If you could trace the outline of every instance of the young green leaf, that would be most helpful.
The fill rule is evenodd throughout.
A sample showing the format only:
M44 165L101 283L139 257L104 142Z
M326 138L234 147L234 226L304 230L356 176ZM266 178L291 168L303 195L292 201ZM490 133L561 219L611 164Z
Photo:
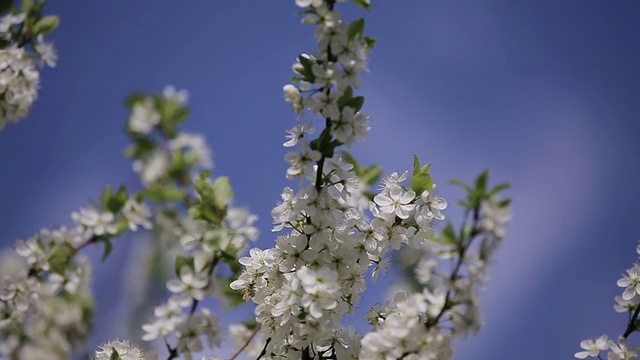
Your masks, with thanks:
M298 68L298 72L302 75L310 82L314 82L315 78L315 76L313 73L312 68L315 63L315 61L310 58L309 57L304 55L300 55L298 58L299 61L302 66L302 70Z
M368 36L363 37L363 38L366 44L366 51L367 53L376 45L377 41L375 38Z
M28 13L33 5L33 1L31 0L22 0L21 3L21 9L23 13Z
M351 86L348 86L345 90L343 94L337 101L338 106L341 111L353 97L353 90Z
M374 165L364 169L358 175L361 181L370 186L371 186L377 183L382 175L383 169L380 165Z
M504 208L509 206L511 202L511 199L504 199L498 203L498 205L500 208Z
M113 250L113 246L111 241L109 238L105 238L101 240L104 244L104 250L101 259L102 262L104 262Z
M419 196L421 194L426 190L431 190L433 186L433 180L429 172L431 166L431 162L421 167L418 157L414 154L413 174L411 182L413 191Z
M364 31L364 20L365 19L361 18L354 21L348 26L347 31L347 36L349 40L352 40L362 35Z
M371 9L371 6L369 0L352 0L353 2L359 6L360 6L368 11L372 10Z
M509 183L502 183L500 184L499 184L489 191L488 196L489 197L493 197L491 196L495 195L503 190L507 189L511 186L510 185Z
M346 101L345 107L347 106L352 108L354 109L354 113L356 113L360 111L364 103L365 99L363 96L352 97L347 103Z
M166 185L154 184L146 190L140 194L145 198L158 202L176 201L183 200L185 196L185 192L180 189L170 185Z
M233 191L230 184L228 177L224 176L217 178L214 182L213 189L216 206L221 209L224 209L233 197Z
M107 184L104 189L100 197L100 201L102 205L102 209L104 210L108 210L107 205L112 194L112 190L110 185L108 184Z
M140 92L134 92L125 98L124 103L127 108L132 109L134 105L138 102L145 101L143 100L147 97L144 93Z
M485 193L487 189L488 179L488 172L489 171L485 170L476 178L475 185L476 190L482 193L483 194Z
M121 185L116 193L111 195L108 199L106 203L103 202L103 207L107 210L115 214L121 211L125 204L128 199L128 195L127 195L125 186Z
M49 15L51 16L46 16L37 21L32 28L32 32L36 35L45 35L49 33L55 29L59 24L59 17L54 15Z

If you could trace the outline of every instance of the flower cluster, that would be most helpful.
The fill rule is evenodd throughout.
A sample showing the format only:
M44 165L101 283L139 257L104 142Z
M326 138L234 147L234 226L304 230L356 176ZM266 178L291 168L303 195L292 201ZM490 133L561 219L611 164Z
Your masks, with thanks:
M114 193L107 186L101 197L102 208L88 207L72 213L73 227L69 228L63 226L54 230L45 229L25 240L18 240L14 251L22 260L15 270L0 268L2 279L0 286L0 354L12 358L38 359L43 358L67 358L82 345L90 326L93 307L93 299L89 286L91 275L91 265L88 259L78 254L80 250L92 243L105 243L105 256L110 250L110 239L138 226L148 227L150 212L149 208L132 197L128 197L123 187Z
M198 304L210 296L216 289L214 285L219 282L228 284L230 280L226 280L214 271L220 262L226 261L225 257L232 257L246 248L248 241L257 240L258 231L253 225L257 217L242 209L229 208L217 224L196 218L182 224L192 224L188 231L165 218L165 232L173 226L174 234L179 234L179 248L176 252L175 263L177 277L166 282L167 289L174 294L163 304L156 307L152 321L142 326L145 333L142 340L151 341L161 336L166 341L174 333L177 343L171 351L188 357L191 353L203 350L201 336L205 338L209 347L220 344L221 330L215 315L207 309L198 310ZM210 200L204 191L196 201L200 203ZM211 184L200 178L199 183L216 188ZM192 212L197 213L197 205Z
M482 285L492 255L502 238L479 226L490 214L483 211L496 196L502 185L490 190L486 190L486 173L481 174L475 188L468 187L470 197L467 217L473 219L472 224L467 224L467 218L458 234L449 222L440 236L434 234L433 220L445 220L441 212L448 206L445 199L433 195L434 184L426 177L422 177L430 165L423 167L415 166L412 182L415 190L421 178L428 180L417 188L423 190L417 199L413 190L405 191L401 181L407 178L406 174L399 176L395 173L385 179L382 192L373 198L377 206L371 210L378 215L378 220L395 227L395 231L390 231L388 237L392 249L401 249L400 258L411 275L411 286L407 285L395 295L394 299L372 309L367 317L374 330L363 337L360 359L447 359L453 356L452 343L457 336L478 331L481 325L481 315L479 310L477 288ZM494 221L501 226L511 217L507 202L498 205L505 216ZM453 260L455 266L447 275L445 263ZM470 194L477 194L475 200Z
M40 85L40 75L36 66L37 62L42 66L56 67L57 57L53 44L44 40L44 35L52 31L57 25L58 21L56 16L41 16L42 5L35 6L29 2L24 2L20 12L15 9L0 18L0 76L0 132L9 121L14 123L27 116L32 105L36 99ZM27 50L29 45L32 51Z
M302 24L312 24L316 26L315 36L318 42L318 49L310 54L301 54L292 68L295 73L295 84L288 84L283 87L285 100L291 104L295 112L303 116L306 108L313 114L319 114L326 119L327 127L315 143L307 141L308 137L316 131L309 122L304 125L297 125L289 131L286 147L298 146L298 150L287 153L285 158L289 165L287 172L287 178L305 177L314 173L313 165L325 155L331 155L335 147L344 144L351 147L357 140L364 140L370 129L367 116L359 111L365 98L358 96L354 97L353 89L361 86L360 73L367 70L366 55L372 43L370 38L363 36L364 23L362 19L349 23L342 20L340 12L334 9L334 2L315 1L317 2L296 2L301 7L311 6L302 20Z
M156 203L155 215L161 241L154 245L164 248L164 257L157 259L157 263L175 263L176 278L166 281L166 287L172 294L166 301L155 308L152 319L142 326L145 333L142 340L151 341L161 337L167 344L176 342L174 346L169 345L170 355L190 357L192 353L202 351L204 338L209 348L219 344L222 330L215 315L197 305L215 293L225 301L232 303L237 301L225 294L230 279L218 273L217 269L221 263L235 262L238 254L246 248L248 241L257 240L258 232L254 225L258 217L231 204L232 191L227 177L220 177L212 181L207 171L194 180L195 173L212 168L211 153L202 135L181 132L177 127L188 113L187 103L188 95L186 91L167 86L161 95L134 94L129 99L131 114L127 127L133 144L126 152L134 161L134 168L146 189L141 195Z
M421 167L416 157L411 187L405 185L409 173L393 173L385 178L379 194L368 193L363 187L376 182L379 175L373 177L348 154L336 155L334 150L341 145L350 146L370 131L366 116L359 112L365 98L354 96L353 89L360 86L359 72L366 70L366 53L372 43L363 34L364 20L345 23L331 1L297 1L297 6L306 7L303 24L315 24L318 49L310 55L302 54L293 68L297 85L289 84L284 87L284 98L302 118L306 112L323 116L325 128L315 140L307 139L316 132L311 120L290 129L284 146L298 148L286 154L287 178L308 177L313 181L297 191L286 187L281 196L283 201L272 210L274 231L288 230L277 237L275 247L265 250L251 249L249 256L239 259L245 270L231 285L257 304L255 312L266 342L262 352L264 358L342 359L447 358L452 354L452 335L465 334L479 327L476 287L482 280L491 255L504 234L504 222L509 219L508 202L497 201L497 194L505 185L487 190L487 173L482 174L470 194L468 210L475 220L456 235L450 223L441 238L434 235L434 220L445 220L442 212L448 205L445 199L434 195L435 186L428 171L430 165ZM420 291L407 291L382 308L372 310L369 317L375 329L363 337L352 331L346 331L341 323L343 316L352 312L366 286L366 272L372 266L374 279L385 268L390 251L405 248L422 255L418 261ZM457 259L457 266L446 279L434 276L441 259ZM471 244L477 238L481 239L476 251L471 251Z
M575 358L582 359L592 357L601 359L601 352L606 352L608 349L607 358L610 360L637 360L640 353L640 346L634 346L627 344L628 337L633 333L639 331L638 322L638 317L640 314L640 244L636 249L638 259L617 282L618 286L624 289L621 295L615 297L616 304L614 306L614 310L619 313L628 313L628 324L623 334L619 336L618 341L611 340L605 335L600 336L596 340L590 339L583 340L580 345L583 351L575 353Z
M21 119L27 116L32 104L36 100L40 82L40 76L34 62L27 54L23 48L17 47L11 47L0 50L0 94L2 94L2 101L0 101L0 130L2 130L7 122L17 122Z
M239 260L246 267L240 278L231 284L232 288L241 291L257 303L256 314L265 338L270 338L263 352L270 358L277 356L310 356L319 357L340 354L346 358L356 357L359 350L359 337L353 332L344 331L339 323L343 315L351 312L365 286L364 275L379 248L376 233L362 209L349 205L363 198L355 165L333 154L335 148L343 144L348 146L365 137L370 128L366 116L359 112L363 102L363 97L354 97L353 90L361 85L358 73L366 70L367 40L362 36L363 20L350 24L344 21L332 2L317 1L308 3L298 2L299 6L305 7L310 5L302 22L317 25L315 34L319 49L310 55L302 54L293 68L297 85L291 84L284 86L285 99L292 104L294 110L302 117L306 109L312 114L320 114L325 120L326 127L318 139L309 142L308 137L316 132L311 122L300 124L289 130L285 147L298 147L284 156L289 165L287 178L315 176L315 184L309 184L296 193L290 188L286 188L282 195L283 202L272 211L274 230L290 229L288 233L278 236L275 248L264 250L252 249L249 256ZM364 244L374 242L370 251ZM359 228L370 229L368 235Z
M505 224L511 217L509 202L498 197L507 184L489 188L487 171L479 175L473 186L453 180L467 191L467 198L460 202L466 211L460 228L456 230L443 214L449 203L437 195L429 164L423 166L416 155L412 174L394 172L382 179L378 192L369 189L381 179L382 169L378 166L363 167L349 153L336 151L364 139L370 131L368 117L361 112L365 98L354 93L361 85L360 73L367 71L367 54L376 41L364 35L364 19L347 22L336 8L337 0L295 0L296 5L304 9L302 23L315 26L316 50L299 56L292 69L295 73L292 83L283 87L284 97L300 118L309 117L288 130L284 147L288 148L286 178L300 180L299 189L286 187L271 214L276 236L274 247L262 250L254 247L244 256L248 243L257 239L256 216L233 205L233 192L228 177L211 177L211 152L202 135L182 132L178 127L188 115L188 92L169 86L159 95L133 94L126 100L131 112L125 128L133 143L126 151L144 188L135 195L128 195L124 188L105 187L99 202L72 213L73 227L45 231L16 245L16 252L23 264L13 269L14 260L0 262L0 355L10 358L69 358L81 345L89 329L93 301L87 284L91 268L79 252L90 244L103 243L105 259L112 249L112 240L129 230L154 229L154 241L137 265L135 273L146 279L162 264L170 264L176 276L158 276L167 300L154 303L153 316L142 326L144 341L161 340L169 359L192 359L194 354L221 343L223 328L218 319L203 303L214 296L233 306L249 298L256 304L254 321L228 326L238 355L244 351L259 359L451 359L455 337L479 330L481 323L478 289L484 283L491 258L505 234ZM24 34L43 35L57 25L56 19L39 15L43 3L27 1L22 13L15 12L0 20L0 36L14 44L0 51L0 85L5 95L0 106L8 106L17 88L17 78L33 77L27 84L37 91L35 58L24 52ZM353 314L370 278L375 281L395 256L407 277L393 297L367 312L371 330L363 335L342 323L345 314ZM140 360L146 355L127 341L111 340L95 351L95 359ZM639 315L640 267L636 266L618 283L626 288L620 306ZM583 344L582 358L607 349L623 358L620 351L631 351L622 338L617 344L601 339ZM38 40L32 45L43 63L56 64L51 45ZM369 10L369 0L350 0ZM22 99L25 115L31 103ZM5 53L15 57L3 59Z
M133 170L139 175L142 182L146 187L153 188L153 185L160 185L169 181L178 180L184 185L188 184L189 177L199 170L210 170L213 166L211 158L211 152L202 135L179 132L176 127L188 114L188 92L184 90L177 90L172 86L166 86L162 95L147 96L140 94L134 94L129 99L129 104L132 112L127 125L133 144L127 151L127 156L133 159Z

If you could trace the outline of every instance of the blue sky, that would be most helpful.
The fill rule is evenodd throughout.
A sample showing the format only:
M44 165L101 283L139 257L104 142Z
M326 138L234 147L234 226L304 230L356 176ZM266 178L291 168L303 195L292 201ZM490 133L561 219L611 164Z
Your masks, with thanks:
M639 3L628 0L554 0L520 1L427 0L373 1L373 12L366 17L366 33L378 39L361 92L367 98L363 111L370 115L373 127L370 137L353 151L363 163L381 163L387 173L410 168L413 154L433 163L432 169L442 195L452 201L463 194L445 184L450 177L468 180L487 167L495 182L510 181L515 217L490 273L491 280L482 296L486 325L480 334L459 343L456 359L570 359L582 339L606 333L613 337L624 331L626 317L613 312L613 297L621 291L614 283L635 258L640 197L637 184L640 173L640 101ZM239 202L260 216L261 247L271 246L270 212L286 182L283 137L296 118L282 98L281 88L291 76L290 66L298 54L313 49L312 29L299 26L294 1L191 1L143 0L99 2L78 1L51 2L45 9L62 17L61 27L52 35L61 56L58 68L43 70L41 92L29 118L0 132L0 226L3 230L2 244L7 246L41 228L70 223L69 213L97 197L105 183L137 185L128 161L120 155L127 144L123 129L127 114L121 101L132 90L159 91L168 83L191 91L192 115L186 130L204 133L214 152L215 174L230 176ZM116 281L100 269L96 288L104 294ZM345 16L352 19L362 13L352 6L345 6ZM99 302L106 310L112 302L102 296Z

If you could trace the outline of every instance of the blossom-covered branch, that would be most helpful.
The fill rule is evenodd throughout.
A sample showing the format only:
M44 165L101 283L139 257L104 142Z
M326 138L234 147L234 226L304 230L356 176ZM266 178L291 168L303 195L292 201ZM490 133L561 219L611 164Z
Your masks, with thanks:
M602 359L601 353L604 352L609 360L637 360L640 350L640 346L627 344L627 340L632 333L640 331L640 322L638 318L640 314L640 244L636 249L638 258L631 268L626 270L627 274L622 276L617 282L618 287L624 288L623 293L615 298L614 310L619 313L628 313L628 319L626 327L622 335L619 336L617 340L609 339L607 335L602 335L595 339L585 339L580 344L582 351L575 353L575 357L579 359L583 359L591 357Z
M44 0L29 1L22 1L20 8L15 7L12 1L0 1L0 8L0 58L0 132L8 122L14 123L27 116L33 103L37 99L37 95L40 85L40 76L37 65L55 67L57 62L57 55L54 48L53 43L45 41L44 36L49 34L58 26L59 18L53 15L43 16Z
M37 358L43 354L62 359L80 350L89 328L93 299L88 289L89 267L81 252L91 244L104 244L104 259L111 253L113 239L140 228L153 230L154 267L170 264L172 275L160 279L168 298L144 302L155 306L152 317L142 326L144 341L153 341L169 360L194 356L221 343L223 327L204 301L214 297L235 305L250 298L256 305L254 320L228 326L236 348L232 360L244 352L257 359L449 359L453 354L453 339L479 329L478 289L483 285L492 256L505 234L505 223L511 218L510 201L499 198L507 183L489 187L488 172L481 173L473 185L452 181L467 192L461 203L466 213L458 230L443 214L450 204L437 194L430 167L414 157L413 172L395 172L383 177L381 166L364 166L345 150L365 139L372 127L362 110L365 99L355 93L361 86L361 74L368 70L367 57L376 40L364 34L365 19L345 20L337 6L348 0L294 0L302 10L302 24L314 26L317 48L296 58L293 81L283 87L284 97L301 121L286 132L286 178L299 180L299 187L284 187L280 201L271 212L276 243L269 249L252 248L244 257L248 242L257 239L256 216L234 205L232 185L226 176L212 177L211 153L202 135L180 131L180 127L188 115L188 92L168 87L160 94L134 93L125 101L131 112L125 128L133 144L126 151L144 189L130 196L124 188L105 187L99 202L71 214L75 227L46 231L17 245L15 251L26 260L26 266L4 278L0 291L0 353L12 359ZM368 312L370 327L361 334L344 322L345 315L353 313L370 280L375 281L394 259L406 277L393 296ZM37 16L42 2L23 1L24 18L15 8L5 22L15 51L31 43L33 34L39 35ZM97 360L143 359L143 350L128 340L111 340L94 353ZM148 277L152 267L140 260L136 272ZM369 0L349 0L369 11Z

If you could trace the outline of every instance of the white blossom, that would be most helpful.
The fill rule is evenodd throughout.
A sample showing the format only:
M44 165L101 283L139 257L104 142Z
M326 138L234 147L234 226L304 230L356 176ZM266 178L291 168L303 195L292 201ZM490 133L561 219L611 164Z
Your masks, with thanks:
M168 100L175 102L178 105L182 107L186 106L189 99L189 93L186 89L177 90L173 85L167 85L163 90L163 97Z
M624 287L625 289L622 295L622 300L630 300L635 296L640 294L640 267L638 264L634 264L632 268L627 270L628 276L623 275L623 277L616 282L619 287Z
M100 350L95 352L96 360L108 360L112 359L112 355L114 352L118 354L119 358L123 360L143 360L144 358L143 353L137 347L133 346L127 341L122 341L117 339L115 340L111 340L104 344L100 345Z
M0 50L0 99L0 131L4 128L7 122L11 122L16 123L22 118L26 117L33 103L36 99L40 83L40 76L37 70L34 62L28 55L23 48L11 46Z
M146 229L151 229L152 225L150 220L151 214L151 209L146 205L131 198L130 197L125 204L122 210L122 214L126 220L127 219L130 231L137 231L139 225Z
M78 211L71 214L73 221L78 225L83 226L86 230L87 234L98 236L108 234L112 235L117 233L118 231L113 213L99 211L91 206L87 208L83 208Z
M40 54L40 58L41 64L45 64L51 68L56 67L58 58L53 42L45 42L43 36L39 35L35 46L35 50Z
M180 133L178 136L170 141L169 147L173 150L181 149L183 152L185 160L194 166L205 169L210 169L213 167L213 163L211 159L211 151L206 143L204 136L198 134Z
M156 110L155 101L151 98L145 98L144 100L136 102L133 107L131 116L129 119L129 127L132 131L143 134L149 134L155 126L159 124L161 119L161 114Z

